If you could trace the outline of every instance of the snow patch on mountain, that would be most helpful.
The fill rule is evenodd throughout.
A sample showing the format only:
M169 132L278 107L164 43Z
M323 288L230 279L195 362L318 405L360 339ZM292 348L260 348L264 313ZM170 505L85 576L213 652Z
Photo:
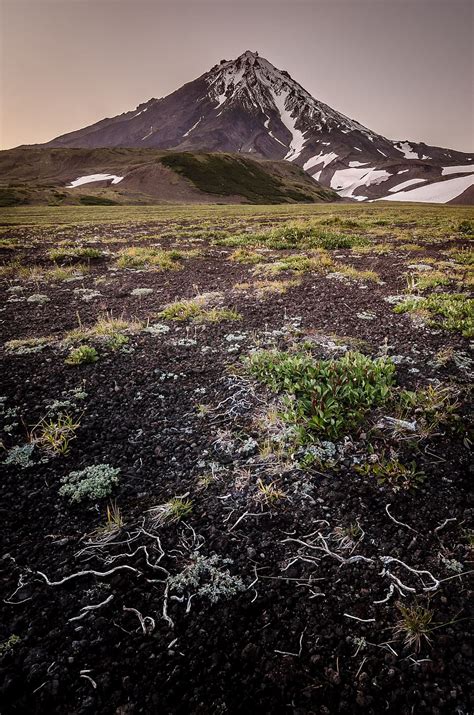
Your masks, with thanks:
M185 137L189 135L199 124L201 121L202 117L200 117L194 125L188 129L186 133L183 134L183 137Z
M442 175L447 175L459 173L474 173L474 165L465 165L463 166L451 166L442 168Z
M382 197L376 200L423 202L432 203L446 203L456 198L466 190L474 185L474 176L465 176L432 183L426 186L416 188L409 191L403 191Z
M283 124L293 136L289 146L289 150L285 157L286 160L293 161L299 156L303 148L305 140L304 137L304 133L296 128L296 119L292 117L291 113L286 107L289 92L282 89L279 95L272 89L270 89L276 107L280 115L280 118Z
M94 174L80 177L72 181L67 187L72 188L86 184L101 181L112 180L111 184L118 184L122 181L124 177L111 174Z
M401 151L406 159L418 159L418 154L413 151L412 145L408 142L398 142L393 145Z
M319 154L307 160L303 166L304 170L308 171L312 168L322 163L324 168L333 161L338 158L337 154L333 152L326 153L320 152Z
M336 170L331 179L330 185L341 196L354 198L360 201L360 197L354 194L355 190L362 186L378 185L392 176L390 173L384 170L378 170L374 168L345 168L347 169Z
M426 179L416 178L414 179L406 180L406 181L393 187L389 189L389 192L393 192L400 191L406 188L415 184L420 183L426 182Z

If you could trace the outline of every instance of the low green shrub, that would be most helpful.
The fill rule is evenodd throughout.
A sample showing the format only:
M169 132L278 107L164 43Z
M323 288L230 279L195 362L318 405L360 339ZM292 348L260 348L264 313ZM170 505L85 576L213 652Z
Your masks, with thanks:
M82 345L78 347L71 350L69 354L65 360L65 363L71 365L77 365L85 363L93 363L98 361L99 357L97 351L94 347L90 347L86 345Z
M59 490L59 494L69 498L71 502L78 502L84 499L98 499L106 497L110 495L113 489L119 482L120 469L111 467L109 464L100 464L87 467L83 470L71 472L60 480L64 484Z
M357 426L370 408L383 403L389 399L394 381L395 365L387 358L373 359L358 352L349 352L337 360L316 360L306 353L289 354L281 351L263 350L251 354L246 360L246 365L250 373L273 390L283 394L284 410L281 417L295 428L299 443L303 444L313 441L315 437L337 438Z
M465 294L457 294L441 293L439 294L433 294L425 298L410 298L394 307L394 312L398 313L413 312L425 312L431 317L430 323L445 329L459 332L465 337L470 338L474 337L474 300Z

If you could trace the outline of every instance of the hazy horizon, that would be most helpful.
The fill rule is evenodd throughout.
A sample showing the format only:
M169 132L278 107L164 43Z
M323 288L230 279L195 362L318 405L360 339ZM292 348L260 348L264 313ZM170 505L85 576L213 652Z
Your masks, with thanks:
M465 151L474 151L473 64L473 3L469 0L263 0L175 1L121 0L0 0L2 14L0 147L4 149L23 144L43 143L57 136L129 110L148 99L166 95L207 71L223 58L232 59L248 49L257 51L280 69L286 69L311 95L390 139L409 140Z

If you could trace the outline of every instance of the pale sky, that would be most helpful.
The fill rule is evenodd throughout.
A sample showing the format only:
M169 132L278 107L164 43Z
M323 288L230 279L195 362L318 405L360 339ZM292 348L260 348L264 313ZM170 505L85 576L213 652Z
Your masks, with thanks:
M0 0L0 148L44 142L61 134L132 109L152 97L162 97L202 74L222 59L233 59L247 49L257 51L280 69L286 69L311 95L389 138L414 140L465 151L474 151L474 113L473 0Z

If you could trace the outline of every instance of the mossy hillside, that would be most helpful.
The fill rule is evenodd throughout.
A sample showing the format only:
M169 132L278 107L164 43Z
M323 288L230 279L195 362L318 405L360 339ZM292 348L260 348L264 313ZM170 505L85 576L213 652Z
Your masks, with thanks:
M300 202L312 202L314 197L302 191L287 188L255 162L234 157L224 154L195 154L184 152L182 153L173 153L162 158L161 163L193 182L198 189L204 192L223 196L238 195L243 196L252 203L279 203L290 199Z

